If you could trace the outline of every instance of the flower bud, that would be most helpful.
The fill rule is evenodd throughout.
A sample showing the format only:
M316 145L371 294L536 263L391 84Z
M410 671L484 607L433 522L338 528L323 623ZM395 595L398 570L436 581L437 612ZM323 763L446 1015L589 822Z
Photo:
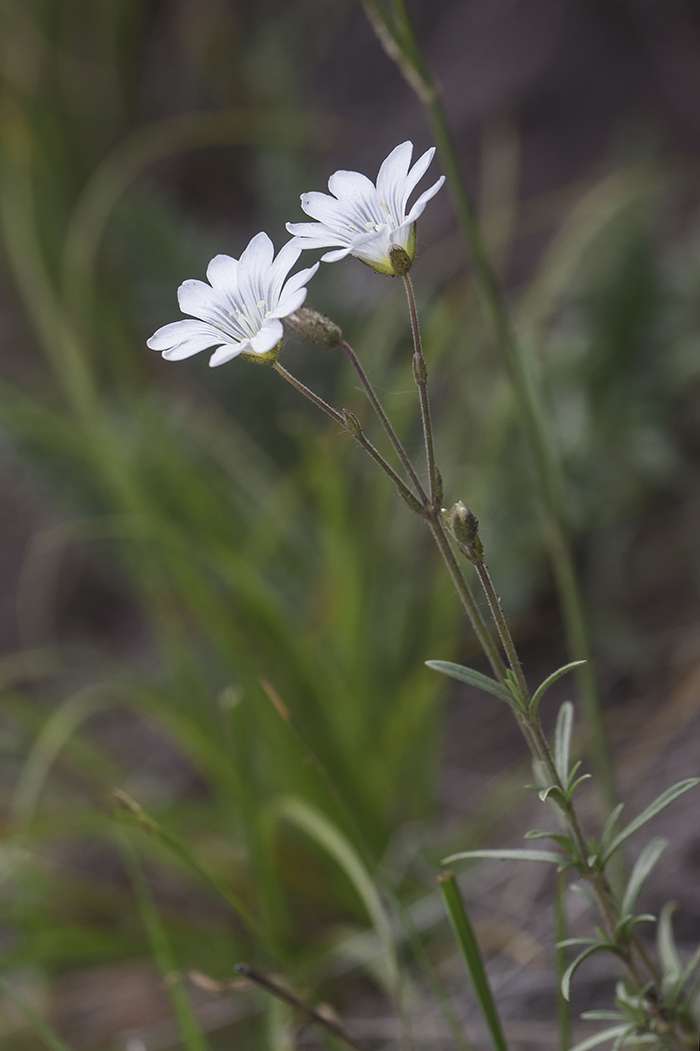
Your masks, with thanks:
M346 429L352 434L353 438L358 438L363 432L362 425L354 414L347 409L343 409L343 418L345 422Z
M359 420L355 414L346 409L342 409L342 414L346 429L356 438L362 434L362 428Z
M414 354L412 361L412 370L415 383L419 385L426 383L428 374L426 362L422 355Z
M295 312L284 319L284 324L307 342L327 349L331 349L337 346L343 338L341 329L331 319L317 311L300 306Z
M479 536L479 525L478 520L472 511L467 508L461 500L453 506L449 516L449 523L452 534L471 562L483 562L483 546Z

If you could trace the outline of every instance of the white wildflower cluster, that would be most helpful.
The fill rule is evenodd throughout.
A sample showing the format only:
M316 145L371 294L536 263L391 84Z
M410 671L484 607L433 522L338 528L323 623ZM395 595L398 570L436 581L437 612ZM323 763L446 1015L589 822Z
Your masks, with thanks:
M304 249L332 248L321 257L324 262L334 262L352 254L380 273L392 276L406 272L415 257L415 224L428 202L443 185L444 176L421 194L407 212L408 199L431 163L435 150L431 148L411 166L413 143L406 141L395 148L380 166L376 184L358 172L336 171L327 183L332 196L314 191L301 195L302 210L317 222L286 224L292 236L275 257L273 243L264 231L254 236L238 260L226 255L216 255L207 268L208 283L193 279L185 281L178 289L179 308L191 318L174 322L159 328L146 344L169 360L181 360L207 349L216 348L208 363L215 367L239 356L262 363L274 363L280 353L283 336L282 320L295 313L305 301L308 283L318 268L318 264L287 277Z

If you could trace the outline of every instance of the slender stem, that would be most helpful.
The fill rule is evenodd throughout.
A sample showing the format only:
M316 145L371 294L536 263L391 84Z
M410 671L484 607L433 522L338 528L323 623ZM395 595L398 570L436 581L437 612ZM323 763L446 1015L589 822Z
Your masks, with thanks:
M442 556L457 592L468 615L474 631L495 675L500 682L504 682L506 669L491 636L468 583L463 574L452 549L440 518L436 515L427 519L432 534Z
M442 484L435 460L431 417L427 386L427 366L423 355L418 316L413 288L409 275L405 274L403 278L408 301L414 347L413 371L419 394L427 463L430 483L430 498L432 506L436 509L441 499Z
M341 1024L320 1013L310 1004L285 987L280 985L269 977L250 965L242 963L235 966L236 973L256 984L280 1000L288 1004L304 1014L313 1022L318 1025L356 1051L369 1051L366 1045L350 1035Z
M502 610L499 598L496 593L488 570L482 559L474 563L474 564L485 594L511 669L514 675L525 706L529 706L530 694L519 657L516 650L507 622Z
M438 84L423 57L405 0L391 0L395 21L393 26L374 0L363 0L364 7L382 45L422 102L436 142L461 228L472 258L475 276L511 379L526 439L531 451L549 550L571 658L586 661L575 671L589 733L592 759L604 800L610 808L615 805L616 795L598 687L593 670L588 626L569 539L559 454L551 437L524 348L515 337L494 269L483 241Z
M346 428L346 422L341 413L326 402L314 392L285 369L277 361L274 365L275 370L302 394L333 419L337 423Z
M350 433L392 481L402 497L409 506L418 513L423 514L423 508L416 496L411 492L397 473L367 438L362 429L357 418L349 414L343 414L331 406L319 396L285 369L277 362L274 366L277 372L301 393Z
M425 501L427 496L420 480L400 440L379 400L365 371L353 349L345 340L341 340L339 344L350 360L361 381L368 398L409 478L413 484L421 500Z

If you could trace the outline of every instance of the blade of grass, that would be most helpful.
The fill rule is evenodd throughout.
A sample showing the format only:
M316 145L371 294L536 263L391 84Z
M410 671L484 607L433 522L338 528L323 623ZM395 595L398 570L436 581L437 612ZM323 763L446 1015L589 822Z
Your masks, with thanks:
M0 976L0 988L3 992L15 1005L30 1027L45 1044L54 1051L72 1051L69 1047L58 1037L21 997L15 992L4 978Z
M496 1051L508 1051L496 1006L492 994L477 942L462 899L454 874L446 871L438 879L452 927L468 968L472 983Z
M121 836L122 856L133 886L142 920L156 961L166 982L168 993L184 1044L188 1051L209 1051L209 1046L191 1005L173 957L167 935L154 902L137 853L126 837Z

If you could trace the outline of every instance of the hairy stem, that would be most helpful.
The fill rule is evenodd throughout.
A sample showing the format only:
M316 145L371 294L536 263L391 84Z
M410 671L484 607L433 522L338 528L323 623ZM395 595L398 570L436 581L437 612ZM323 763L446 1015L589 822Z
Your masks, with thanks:
M366 394L408 477L413 484L420 499L425 503L427 495L406 451L390 421L362 365L353 349L345 340L341 340L339 345L347 355L361 382Z
M436 142L460 225L472 259L476 281L511 379L525 437L530 449L552 567L557 587L571 659L586 661L575 671L589 734L591 755L603 797L610 810L615 805L616 795L598 687L593 670L589 631L569 538L559 453L552 439L526 352L515 336L499 286L496 274L483 241L438 84L422 54L405 0L390 0L394 18L389 18L375 0L363 0L363 5L381 43L390 58L395 62L423 105Z
M430 485L430 502L436 510L442 497L442 484L435 460L432 425L427 385L427 366L423 355L418 316L413 288L409 275L405 274L403 278L408 301L414 347L413 371L419 394L425 446Z
M418 513L422 513L422 504L406 485L396 472L369 440L364 433L356 417L351 414L343 414L331 406L319 396L285 369L278 362L273 366L279 374L297 390L353 436L395 485L399 494L410 507Z

